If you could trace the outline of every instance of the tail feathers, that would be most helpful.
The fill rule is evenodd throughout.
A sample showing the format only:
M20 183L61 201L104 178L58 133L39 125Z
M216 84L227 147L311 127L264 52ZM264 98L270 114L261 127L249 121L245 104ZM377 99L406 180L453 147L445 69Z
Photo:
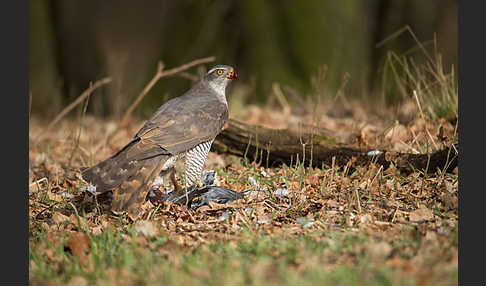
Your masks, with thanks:
M125 212L134 220L139 217L140 207L143 204L153 182L162 169L163 163L160 159L155 164L143 166L132 176L113 191L112 211L117 214Z
M139 138L135 138L122 149L111 157L101 162L94 166L82 171L82 178L96 186L98 192L103 192L115 188L134 175L135 175L142 166L152 165L166 158L169 154L159 146L150 141L144 141Z
M121 184L132 176L136 174L138 170L144 166L154 164L155 160L159 162L160 158L153 158L142 160L127 160L124 155L119 153L83 171L82 172L82 176L85 181L89 182L97 187L97 192L104 192L113 189Z
M94 166L87 169L82 172L83 179L89 182L97 187L97 191L101 192L109 190L121 184L124 180L128 179L131 175L135 174L140 167L144 164L144 162L138 161L128 161L124 160L118 155L101 162Z

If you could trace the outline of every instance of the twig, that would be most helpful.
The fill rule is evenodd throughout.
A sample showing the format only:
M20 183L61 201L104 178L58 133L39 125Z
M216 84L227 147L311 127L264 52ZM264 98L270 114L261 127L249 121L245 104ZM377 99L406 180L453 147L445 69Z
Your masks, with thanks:
M358 189L358 188L355 187L354 190L355 188L355 193L357 202L358 210L358 211L360 215L362 211L361 207L359 194Z
M87 97L95 90L101 86L106 84L112 81L111 77L107 77L97 81L87 89L74 101L62 110L51 123L49 123L45 130L41 131L34 140L34 142L36 142L45 136L52 127L59 122L62 118Z
M120 125L121 129L122 128L126 127L133 111L139 103L160 78L170 76L179 73L192 67L197 65L214 61L216 57L212 56L209 57L198 59L191 62L169 70L163 71L164 66L162 62L163 61L159 61L157 71L155 75L151 80L145 87L135 100L129 107L122 118Z
M161 77L161 75L163 71L164 66L161 60L158 63L157 72L155 75L145 87L135 100L129 107L125 113L120 124L120 127L125 127L128 122L128 120L131 116L132 113L135 108L143 98Z
M40 179L33 182L29 184L29 187L36 185L37 185L39 189L40 189L38 185L42 182L45 181L47 181L47 177L44 177Z
M240 215L242 221L245 225L250 231L252 234L256 234L255 233L249 222L247 220L247 215L240 209L237 211L241 214Z
M68 161L68 169L70 168L72 161L72 160L74 157L75 151L78 149L80 140L83 122L84 117L86 113L90 97L89 95L86 99L81 116L80 117L79 126L79 130L77 135L74 139L74 144L73 149L71 153L70 157ZM65 176L67 175L66 173Z
M398 209L399 211L399 206L397 203L397 206L395 210L394 214L392 218L391 223L393 223L395 219Z
M398 142L405 146L415 153L416 154L420 154L420 153L417 149L413 148L413 147L402 140L398 140Z
M272 82L272 89L279 103L283 109L284 114L289 114L291 109L289 104L284 95L278 83L274 82L273 84Z
M424 53L424 55L428 58L430 62L432 62L432 58L431 57L425 48L424 44L420 42L415 34L409 25L406 25L403 27L375 45L376 49L382 46L387 42L397 37L403 33L408 31L419 47Z
M335 168L335 163L336 157L334 156L332 157L331 170L331 176L329 185L332 185L334 182L334 176L335 172L336 172L334 168Z
M373 178L370 182L368 186L367 184L367 188L370 188L372 185L374 181L377 177L381 170L382 172L383 170L383 165L380 165L380 167L377 172ZM371 191L370 189L369 191Z
M420 113L421 117L424 122L424 128L426 132L426 133L430 139L433 144L435 148L435 150L439 150L439 149L429 131L427 127L427 122L421 107L416 90L413 90L413 93L417 103Z

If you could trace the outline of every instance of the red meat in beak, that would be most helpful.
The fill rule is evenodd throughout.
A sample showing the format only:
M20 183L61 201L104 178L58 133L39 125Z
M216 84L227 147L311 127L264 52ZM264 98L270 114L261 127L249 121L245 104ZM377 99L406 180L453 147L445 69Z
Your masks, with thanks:
M238 77L236 71L233 69L229 74L227 77L229 79L237 79Z

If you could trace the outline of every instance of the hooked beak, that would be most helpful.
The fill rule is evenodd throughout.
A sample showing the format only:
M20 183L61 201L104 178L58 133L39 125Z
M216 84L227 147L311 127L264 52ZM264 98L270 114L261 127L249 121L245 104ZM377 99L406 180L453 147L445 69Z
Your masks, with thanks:
M237 79L238 77L236 71L233 69L229 74L227 77L229 79Z

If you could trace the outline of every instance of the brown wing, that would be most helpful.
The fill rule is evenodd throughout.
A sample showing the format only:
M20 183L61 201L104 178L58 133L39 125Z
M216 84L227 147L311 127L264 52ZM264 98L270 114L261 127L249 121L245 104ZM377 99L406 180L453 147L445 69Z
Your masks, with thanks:
M186 95L172 99L160 107L135 136L147 144L153 144L169 152L174 155L184 152L203 142L214 139L221 130L228 117L227 105L217 99L214 95L210 95L208 91L204 89L200 90L191 89Z
M169 152L156 145L147 143L137 138L134 139L118 152L109 158L83 171L82 174L83 179L97 186L97 192L103 192L109 190L119 185L134 175L141 167L157 164L157 163L170 157Z

